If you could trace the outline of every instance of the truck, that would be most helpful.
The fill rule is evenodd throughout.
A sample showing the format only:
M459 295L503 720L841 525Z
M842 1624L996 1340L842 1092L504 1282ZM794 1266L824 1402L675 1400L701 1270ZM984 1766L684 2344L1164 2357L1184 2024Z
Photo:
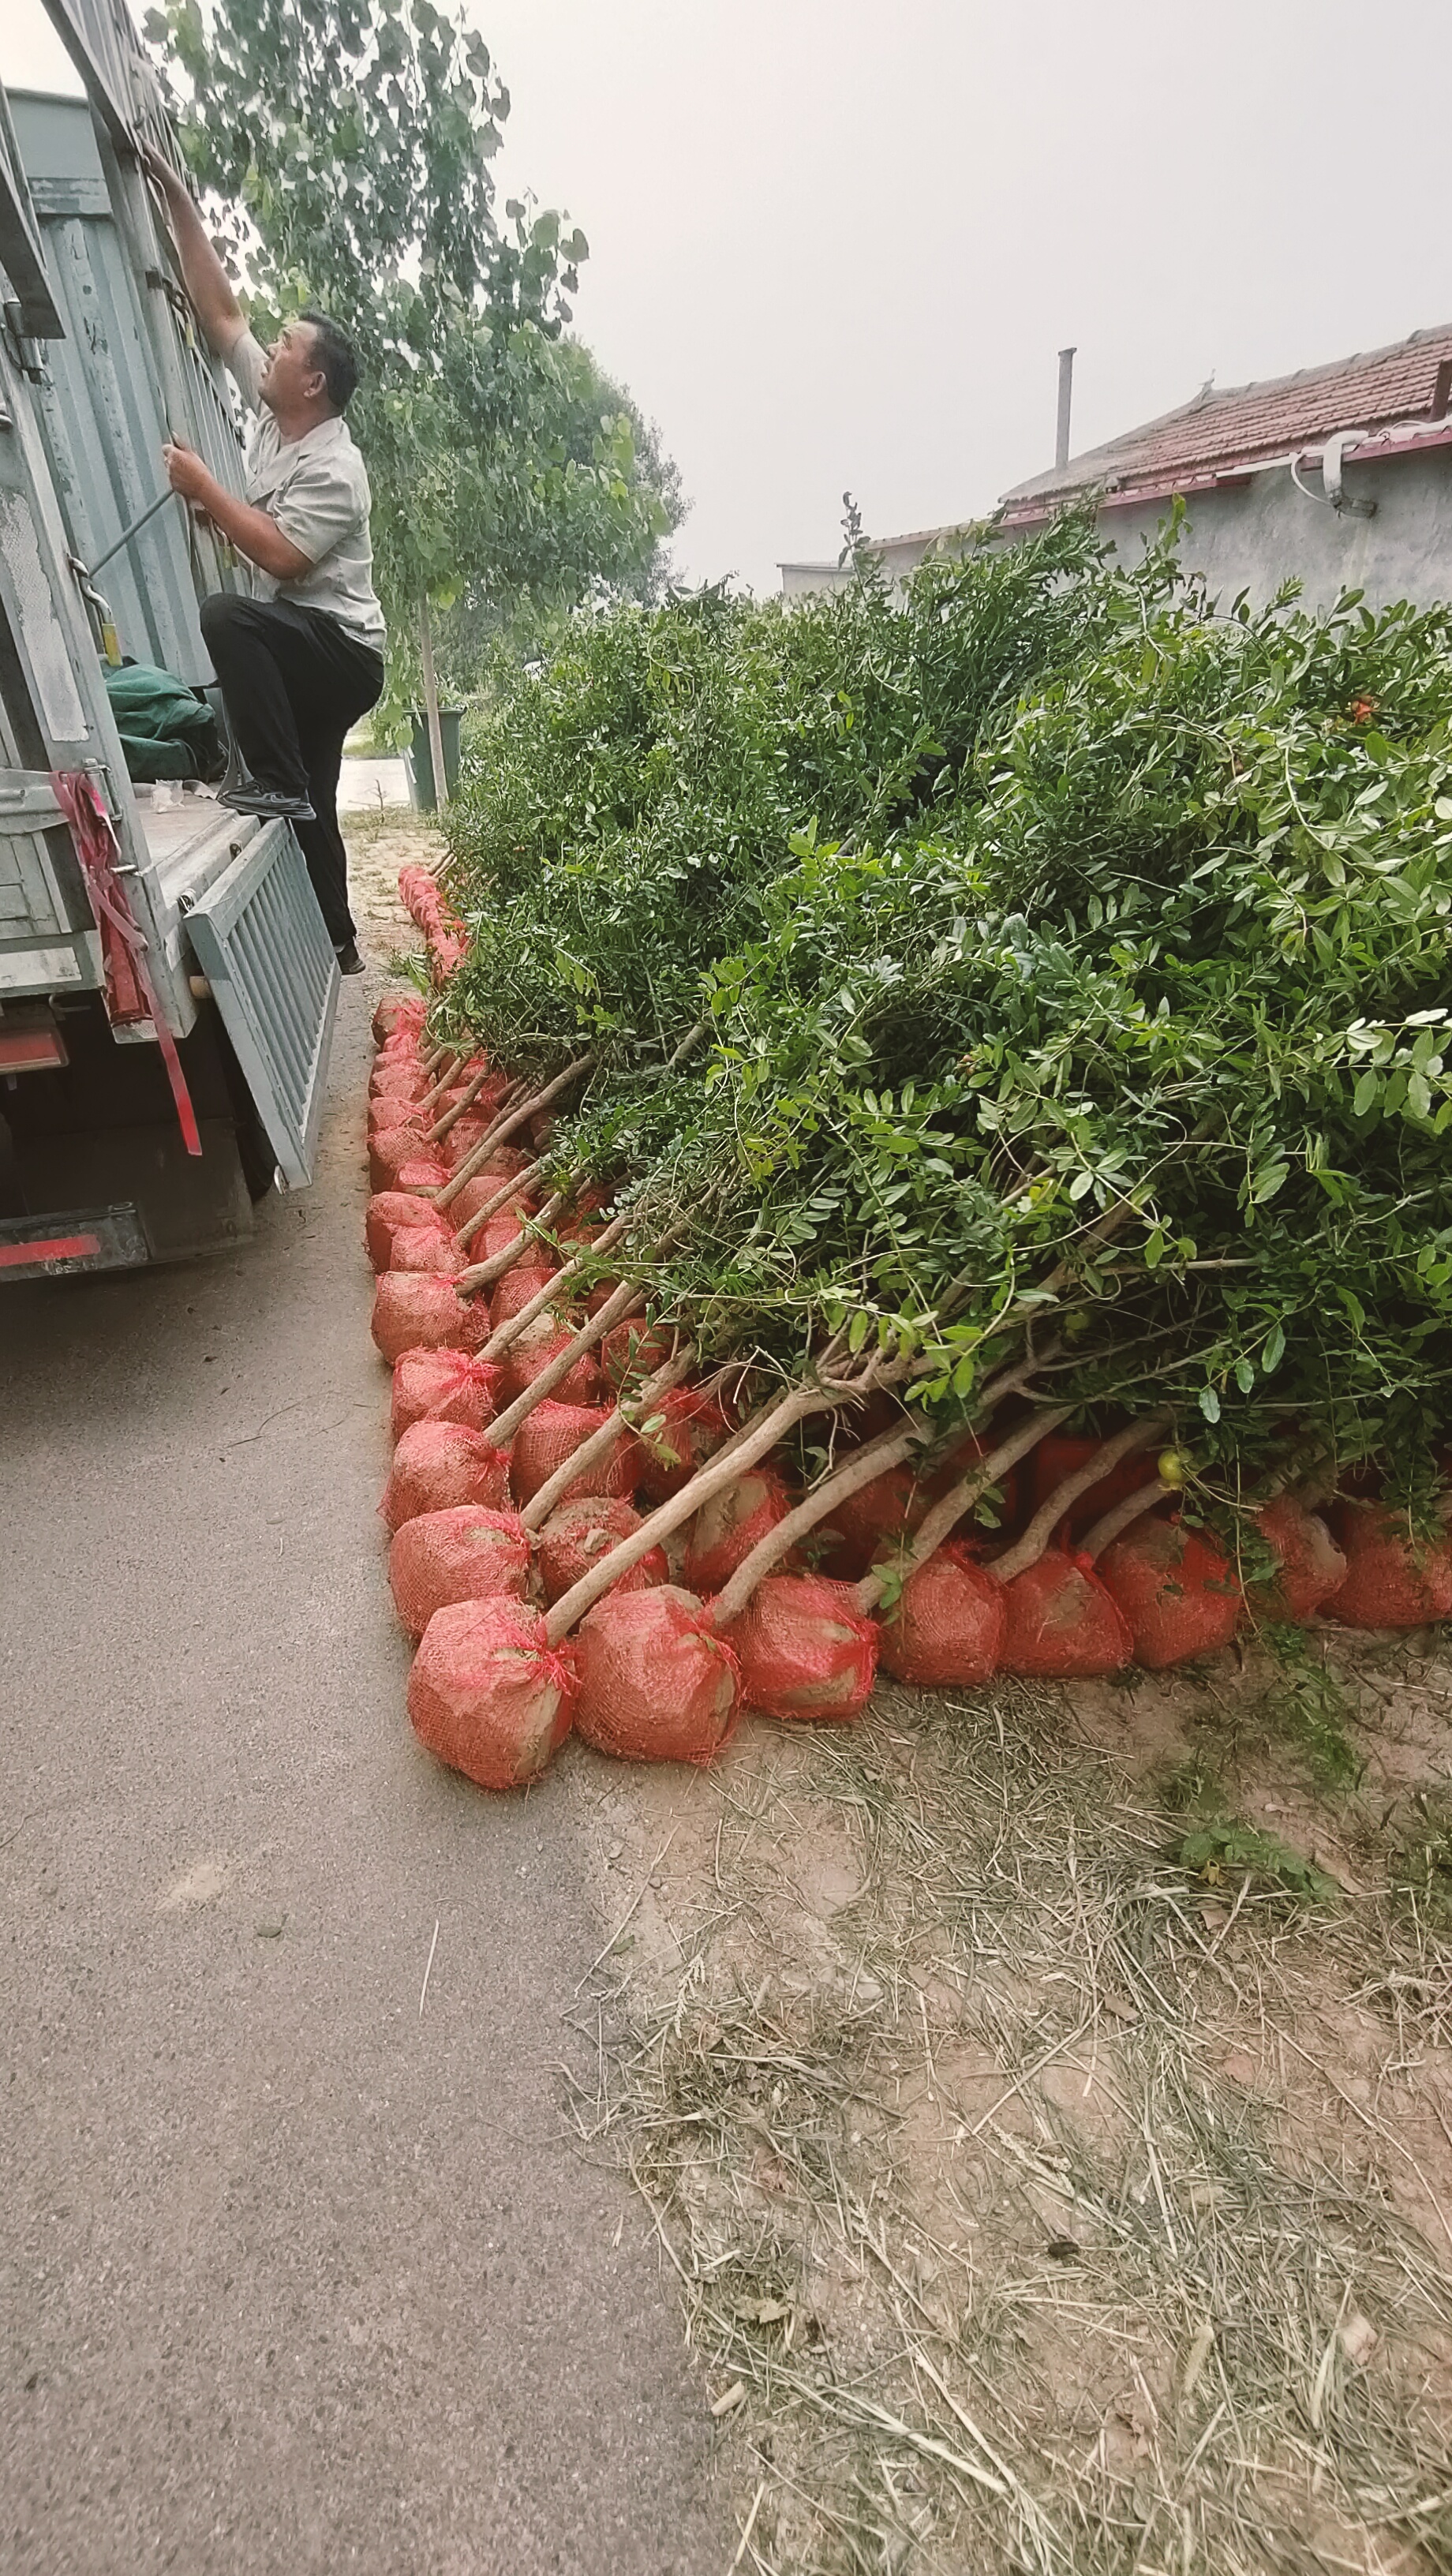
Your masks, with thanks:
M44 0L85 94L73 98L0 88L0 1283L188 1258L244 1239L262 1195L311 1181L339 983L338 964L291 825L233 813L202 783L133 783L105 679L126 662L159 667L222 712L197 615L202 597L246 579L224 542L167 489L160 452L168 437L194 447L228 488L242 490L241 424L227 381L199 335L139 157L143 141L177 161L175 133L125 0Z

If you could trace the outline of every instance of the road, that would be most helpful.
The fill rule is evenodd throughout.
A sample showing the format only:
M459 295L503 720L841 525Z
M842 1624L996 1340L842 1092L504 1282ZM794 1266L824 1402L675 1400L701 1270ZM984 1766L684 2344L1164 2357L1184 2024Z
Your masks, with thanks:
M5 1291L0 1311L0 1762L0 1858L8 1917L2 2547L8 2576L212 2576L495 2576L712 2576L733 2546L708 2489L711 2426L639 2203L563 2134L555 2071L569 2044L561 2019L599 1944L568 1776L555 1771L525 1800L489 1800L423 1755L404 1721L405 1646L390 1617L376 1504L386 1466L386 1377L369 1344L360 1136L372 981L345 984L318 1186L265 1207L254 1244L221 1264Z

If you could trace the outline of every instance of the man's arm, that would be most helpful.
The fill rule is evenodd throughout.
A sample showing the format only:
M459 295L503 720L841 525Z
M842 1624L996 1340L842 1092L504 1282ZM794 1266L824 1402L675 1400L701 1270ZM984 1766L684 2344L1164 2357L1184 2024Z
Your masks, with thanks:
M162 449L170 486L201 510L247 559L281 582L295 581L311 570L313 560L284 535L268 512L238 498L212 476L197 453L175 442Z
M199 209L180 174L151 146L140 146L143 166L165 200L169 225L178 253L184 282L210 346L217 355L227 360L245 328L245 319L228 275L207 235Z

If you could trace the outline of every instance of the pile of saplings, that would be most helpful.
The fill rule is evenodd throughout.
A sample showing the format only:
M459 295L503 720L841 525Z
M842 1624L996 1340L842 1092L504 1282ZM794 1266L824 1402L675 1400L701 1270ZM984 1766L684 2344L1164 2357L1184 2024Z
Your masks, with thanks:
M878 1668L936 1684L1169 1663L1223 1643L1254 1617L1407 1626L1452 1612L1444 1497L1452 1339L1448 937L1452 902L1452 618L1444 611L1214 607L1166 544L1130 570L1068 518L1032 542L929 563L896 595L863 563L846 591L784 608L707 596L585 622L547 667L502 673L472 742L442 883L412 889L444 976L432 1002L384 1005L370 1119L377 1339L395 1366L394 1589L420 1645L410 1703L424 1739L492 1786L532 1775L568 1723L614 1752L708 1759L745 1703L784 1718L851 1716Z

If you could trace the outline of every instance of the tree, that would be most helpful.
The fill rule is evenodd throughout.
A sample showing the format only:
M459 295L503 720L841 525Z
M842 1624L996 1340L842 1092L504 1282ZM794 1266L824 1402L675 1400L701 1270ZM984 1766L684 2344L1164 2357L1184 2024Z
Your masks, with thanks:
M281 312L311 303L329 311L356 340L363 376L349 416L370 466L379 585L393 640L389 696L394 705L421 667L438 781L442 782L430 612L469 594L502 623L522 601L558 606L651 585L661 539L681 516L676 479L585 348L565 335L588 243L564 216L513 197L498 220L493 168L510 102L481 37L425 0L314 0L305 13L288 0L219 0L206 19L197 0L170 0L148 17L189 165L219 223L219 245L248 283L254 325L269 331Z

